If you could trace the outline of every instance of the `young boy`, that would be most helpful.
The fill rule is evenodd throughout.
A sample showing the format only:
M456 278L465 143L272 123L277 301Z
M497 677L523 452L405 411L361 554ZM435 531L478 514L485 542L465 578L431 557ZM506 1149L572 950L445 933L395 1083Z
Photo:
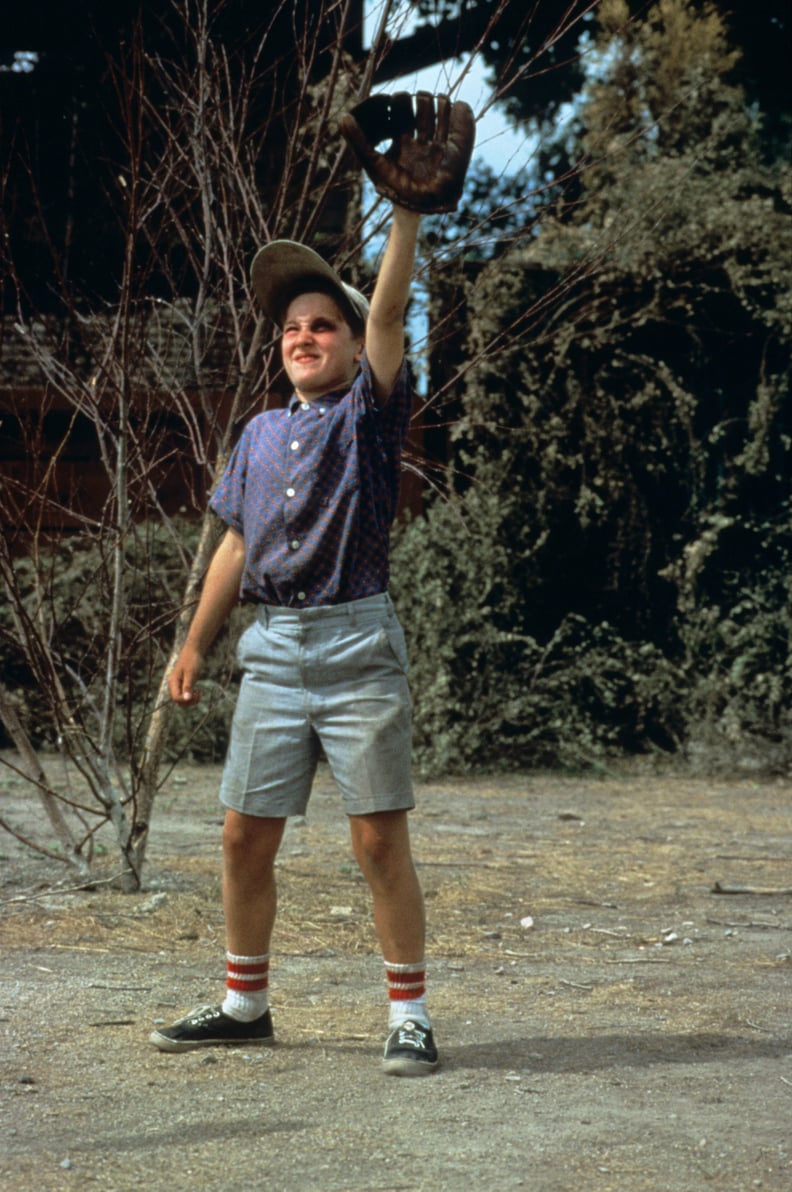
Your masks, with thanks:
M390 527L397 508L402 447L408 429L413 392L404 352L404 317L415 258L420 212L397 204L370 305L309 247L275 240L257 253L251 274L258 301L282 331L282 360L294 392L287 409L261 413L248 424L210 504L228 527L209 567L192 625L169 680L171 697L183 707L197 702L196 680L208 648L239 598L257 605L257 617L238 643L243 676L220 793L226 810L223 837L227 972L226 995L220 1008L205 1007L149 1037L154 1046L169 1052L225 1043L271 1043L274 1037L267 993L270 945L277 900L274 864L288 816L305 813L319 754L323 749L349 817L353 850L371 890L375 928L384 958L390 1010L383 1069L394 1075L423 1075L437 1068L438 1056L425 999L425 909L410 850L407 811L414 806L410 770L411 712L404 636L388 595ZM420 96L412 124L402 96L394 97L394 136L412 142L396 163L407 179L407 200L413 202L416 179L430 151L459 173L454 137L449 147L449 102L438 96L438 121ZM369 173L380 156L366 147Z

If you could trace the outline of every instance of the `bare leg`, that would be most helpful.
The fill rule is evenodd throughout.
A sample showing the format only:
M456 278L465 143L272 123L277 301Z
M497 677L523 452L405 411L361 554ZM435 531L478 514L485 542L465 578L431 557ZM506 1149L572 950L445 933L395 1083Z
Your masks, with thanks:
M270 949L270 941L277 909L277 892L274 871L274 863L282 838L286 822L285 818L266 818L254 817L227 810L223 833L223 896L225 916L227 950L233 954L241 956L265 955Z
M274 863L285 826L285 819L264 819L227 811L223 833L224 872L223 891L228 952L235 956L264 958L268 952L277 905ZM149 1039L160 1051L179 1052L227 1043L266 1044L273 1041L272 1023L265 1004L251 1016L233 1013L239 1006L224 1008L233 991L227 988L226 1000L220 1008L203 1007L169 1027L154 1031ZM261 975L266 991L266 966L262 964ZM250 998L263 992L260 986Z
M424 960L425 938L425 914L422 894L411 856L407 811L395 811L350 817L352 843L356 858L372 892L374 923L383 956L392 963L415 964Z

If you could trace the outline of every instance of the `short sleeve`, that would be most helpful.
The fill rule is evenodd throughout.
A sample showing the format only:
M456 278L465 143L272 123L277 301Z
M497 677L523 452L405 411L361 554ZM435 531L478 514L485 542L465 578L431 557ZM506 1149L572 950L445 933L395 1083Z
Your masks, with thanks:
M388 398L384 403L376 404L374 397L374 383L368 358L364 351L361 361L359 380L366 402L375 414L381 437L391 445L402 444L408 432L415 390L412 371L409 360L405 357Z
M233 452L227 466L215 491L209 501L210 508L218 517L232 529L244 536L244 503L250 441L249 427L244 431L240 440Z

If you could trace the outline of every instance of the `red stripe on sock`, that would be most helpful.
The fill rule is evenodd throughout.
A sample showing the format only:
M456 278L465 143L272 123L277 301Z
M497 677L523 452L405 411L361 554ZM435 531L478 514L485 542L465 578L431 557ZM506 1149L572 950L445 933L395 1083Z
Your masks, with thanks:
M226 988L244 992L259 992L268 989L269 962L245 964L227 960L227 969Z
M263 974L268 972L269 962L260 963L243 964L228 960L227 965L228 972L240 975L251 974L249 975Z
M410 972L402 972L386 969L386 976L389 999L393 1001L415 1000L423 996L426 992L425 981L425 970L418 970Z

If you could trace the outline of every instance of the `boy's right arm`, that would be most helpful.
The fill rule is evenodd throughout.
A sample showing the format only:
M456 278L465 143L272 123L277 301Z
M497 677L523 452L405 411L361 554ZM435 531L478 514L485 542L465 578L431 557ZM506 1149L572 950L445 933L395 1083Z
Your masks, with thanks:
M185 642L168 678L168 685L171 698L182 706L194 705L200 700L200 692L194 686L209 648L239 599L240 586L245 560L245 548L243 536L228 528L211 561L205 579L201 596Z

